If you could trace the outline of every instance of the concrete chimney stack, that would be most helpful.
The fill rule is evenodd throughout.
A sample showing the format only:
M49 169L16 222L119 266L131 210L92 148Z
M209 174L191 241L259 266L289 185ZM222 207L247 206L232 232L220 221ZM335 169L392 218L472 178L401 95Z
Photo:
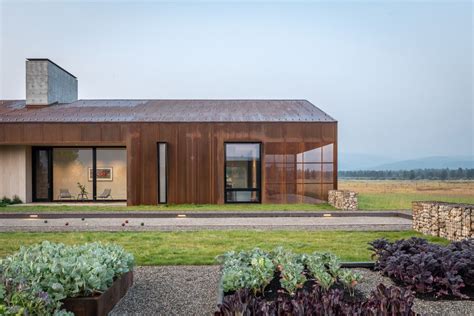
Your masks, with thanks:
M31 58L26 60L26 106L47 106L60 103L71 103L78 100L78 82L76 77L48 59L37 59Z

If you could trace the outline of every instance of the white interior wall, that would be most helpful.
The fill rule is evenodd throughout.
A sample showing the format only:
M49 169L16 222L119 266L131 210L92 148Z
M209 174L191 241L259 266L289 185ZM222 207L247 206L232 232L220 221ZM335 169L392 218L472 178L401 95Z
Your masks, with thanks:
M31 146L0 146L0 198L4 196L11 198L15 195L18 195L23 202L31 202L32 196L31 164Z

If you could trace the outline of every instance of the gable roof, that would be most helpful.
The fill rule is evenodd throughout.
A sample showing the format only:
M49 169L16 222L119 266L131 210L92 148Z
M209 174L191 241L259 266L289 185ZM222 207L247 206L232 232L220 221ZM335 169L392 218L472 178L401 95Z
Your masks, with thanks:
M146 122L336 122L333 118L306 100L79 100L72 103L51 105L43 108L27 109L24 100L0 100L0 122Z

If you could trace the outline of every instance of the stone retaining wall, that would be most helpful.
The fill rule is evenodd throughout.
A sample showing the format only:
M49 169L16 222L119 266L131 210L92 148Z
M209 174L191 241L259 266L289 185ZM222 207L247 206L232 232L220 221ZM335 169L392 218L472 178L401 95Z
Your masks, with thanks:
M451 203L426 201L420 202L412 202L413 216L413 229L426 235L438 236L455 241L474 237L474 205L470 204L455 204Z
M352 191L334 190L330 190L328 194L328 203L338 209L347 210L357 210L358 208L358 200L357 193Z

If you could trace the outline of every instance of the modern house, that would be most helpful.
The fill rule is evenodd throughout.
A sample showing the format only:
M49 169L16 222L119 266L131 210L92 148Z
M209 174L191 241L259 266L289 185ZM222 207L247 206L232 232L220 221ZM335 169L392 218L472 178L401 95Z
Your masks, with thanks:
M26 100L0 100L0 197L17 195L24 201L127 201L128 205L168 203L316 203L327 198L328 191L337 188L337 121L306 100L78 100L77 78L48 59L27 59L26 64Z

